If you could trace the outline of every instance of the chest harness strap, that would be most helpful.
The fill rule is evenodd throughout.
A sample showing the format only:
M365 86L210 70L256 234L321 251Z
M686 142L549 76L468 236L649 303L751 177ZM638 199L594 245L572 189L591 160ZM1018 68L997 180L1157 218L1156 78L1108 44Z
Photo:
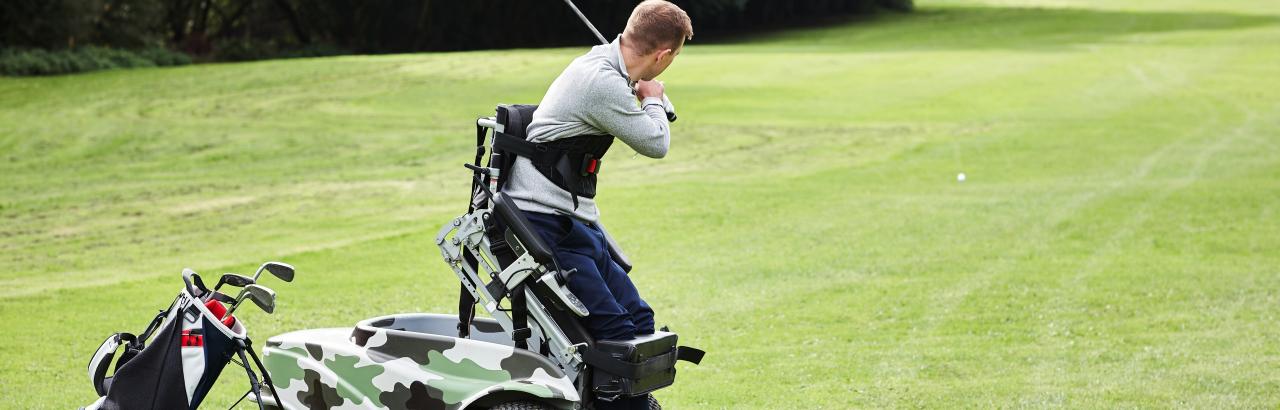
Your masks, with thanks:
M610 147L614 138L608 135L598 136L581 136L566 138L544 143L535 143L501 132L495 133L493 148L495 152L505 152L507 158L512 159L512 154L527 158L540 173L557 186L571 194L575 210L578 206L578 197L595 198L597 177L602 164L601 159Z

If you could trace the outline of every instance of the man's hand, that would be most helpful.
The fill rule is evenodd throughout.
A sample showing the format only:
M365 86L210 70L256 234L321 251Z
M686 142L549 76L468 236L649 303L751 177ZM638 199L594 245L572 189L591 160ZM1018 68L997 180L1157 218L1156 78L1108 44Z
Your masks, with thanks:
M646 81L642 80L636 82L635 89L637 98L640 100L651 97L658 98L662 98L665 91L663 84L657 81L652 80Z

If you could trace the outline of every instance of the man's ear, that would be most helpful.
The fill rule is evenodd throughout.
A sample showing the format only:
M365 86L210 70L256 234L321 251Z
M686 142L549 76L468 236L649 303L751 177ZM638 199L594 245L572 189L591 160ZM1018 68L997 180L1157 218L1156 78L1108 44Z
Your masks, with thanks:
M655 53L655 63L660 62L665 58L674 53L674 50L669 48L665 49L661 49Z

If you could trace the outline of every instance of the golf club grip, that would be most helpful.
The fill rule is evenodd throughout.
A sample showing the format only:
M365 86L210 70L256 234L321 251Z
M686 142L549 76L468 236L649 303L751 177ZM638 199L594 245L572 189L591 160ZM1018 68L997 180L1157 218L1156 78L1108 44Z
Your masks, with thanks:
M667 118L669 122L675 122L678 118L673 104L669 98L665 93L662 96L663 103Z
M577 7L572 0L564 0L565 2L575 14L600 41L602 45L609 45L610 43L599 31L594 25ZM673 104L664 92L662 98L667 118L669 122L675 122L678 118Z

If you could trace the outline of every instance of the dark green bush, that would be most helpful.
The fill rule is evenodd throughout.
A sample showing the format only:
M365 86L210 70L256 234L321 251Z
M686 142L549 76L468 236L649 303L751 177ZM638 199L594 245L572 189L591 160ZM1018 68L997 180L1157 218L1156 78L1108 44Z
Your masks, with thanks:
M187 54L173 51L163 48L156 47L142 50L138 52L138 56L151 61L157 66L174 66L191 64L192 60Z
M297 48L283 51L277 54L276 58L298 58L321 57L343 55L348 54L351 52L329 44L312 44Z
M911 12L914 8L913 0L877 0L878 6L888 9L901 12Z
M273 41L257 41L246 39L233 39L235 40L216 42L214 48L214 59L221 61L248 61L269 59L276 55L277 49Z
M54 75L121 68L168 66L191 64L190 58L184 54L158 48L133 51L90 46L68 50L49 51L40 49L21 50L17 49L0 49L0 75L17 76Z
M218 61L249 61L269 59L301 58L333 56L349 54L350 51L329 44L315 43L298 47L287 48L282 46L275 41L257 41L246 39L239 39L235 40L219 42L215 44L214 58Z
M77 72L98 69L95 65L90 62L78 57L74 53L60 52L45 52L42 50L36 50L40 53L33 52L33 56L39 59L47 62L47 69L49 74L61 74Z
M150 67L156 65L152 62L145 59L132 52L121 50L89 46L91 47L82 47L69 54L78 56L83 59L91 61L99 69L125 68L138 67Z
M13 75L17 76L28 75L33 75L50 72L50 65L48 59L29 52L21 52L14 50L2 50L0 53L0 73L7 75Z

